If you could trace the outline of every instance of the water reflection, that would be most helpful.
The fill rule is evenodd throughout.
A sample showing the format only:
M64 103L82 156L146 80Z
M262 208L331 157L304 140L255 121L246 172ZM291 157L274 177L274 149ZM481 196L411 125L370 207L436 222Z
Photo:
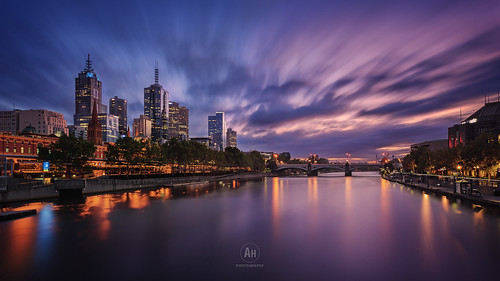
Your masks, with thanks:
M10 222L8 232L9 243L6 244L6 253L1 255L8 259L7 260L9 266L14 271L22 272L27 267L33 256L37 229L37 220L35 216L25 218L16 220Z
M352 177L345 177L345 203L348 210L350 210L352 206Z
M281 194L280 185L280 179L277 177L273 177L272 180L272 196L271 194L272 200L272 221L274 237L279 237L280 235L280 227L279 223L280 215L280 192Z
M422 256L427 265L431 265L434 259L434 239L433 226L431 205L430 200L430 196L425 193L422 194L421 209L421 230L420 234L421 238L421 242Z
M50 249L54 246L55 219L54 210L51 204L48 204L38 211L38 220L36 244L36 252L37 254L35 258L37 263L43 266L48 260L46 255L50 253Z
M308 180L308 203L309 219L310 227L312 228L316 228L318 223L318 211L319 213L318 206L318 178L316 177L310 177Z
M274 178L258 182L243 183L236 181L212 184L162 188L86 197L84 202L72 204L42 203L36 216L0 224L0 272L22 279L24 271L44 280L56 279L59 269L75 274L85 263L85 270L81 279L96 279L115 280L168 278L192 280L220 276L233 280L307 279L319 280L325 277L340 280L403 280L409 276L416 280L451 280L491 270L495 255L500 251L500 220L481 209L474 212L457 200L410 190L377 178L349 177ZM242 262L239 253L242 243L255 242L261 248L263 268L255 271L234 269L234 264Z
M390 182L384 179L380 179L381 192L380 197L381 215L381 219L380 217L381 223L382 237L387 245L390 243L392 238L391 236L392 232L391 225L391 211Z
M441 203L443 210L447 213L451 212L450 211L450 203L447 197L445 196L441 196Z

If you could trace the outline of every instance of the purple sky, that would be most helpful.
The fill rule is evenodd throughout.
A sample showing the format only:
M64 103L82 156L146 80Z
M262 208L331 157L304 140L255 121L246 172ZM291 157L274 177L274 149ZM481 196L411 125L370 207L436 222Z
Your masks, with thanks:
M84 67L87 53L91 54L94 68L103 83L103 101L116 95L129 101L129 121L143 113L143 89L154 82L154 62L159 60L160 82L170 93L170 99L190 108L190 137L207 136L207 116L217 111L226 111L228 126L238 131L238 147L243 150L290 151L293 157L303 157L315 152L322 157L341 158L348 152L354 157L372 160L382 153L398 154L407 152L411 143L447 137L447 128L459 121L460 107L465 117L483 105L486 94L496 100L500 85L500 0L450 1L427 0L411 1L268 1L92 1L20 1L2 3L1 22L0 84L1 88L0 110L40 108L62 112L70 125L74 111L74 79Z

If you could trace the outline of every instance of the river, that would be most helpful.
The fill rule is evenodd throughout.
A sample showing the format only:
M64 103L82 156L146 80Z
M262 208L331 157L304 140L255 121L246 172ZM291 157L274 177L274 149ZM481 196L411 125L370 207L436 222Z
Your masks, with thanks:
M0 223L0 280L248 280L498 280L500 261L500 217L487 209L441 196L432 195L381 179L374 173L367 172L345 177L337 173L323 174L318 177L267 178L259 181L225 182L188 186L183 189L162 188L85 197L81 202L41 202L6 208L2 210L39 209L36 216Z

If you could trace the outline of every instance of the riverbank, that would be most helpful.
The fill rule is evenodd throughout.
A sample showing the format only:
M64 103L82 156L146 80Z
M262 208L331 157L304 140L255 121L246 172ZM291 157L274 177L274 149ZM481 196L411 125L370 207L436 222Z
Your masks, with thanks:
M247 180L260 179L265 177L275 175L268 173L235 173L237 174L188 176L155 178L131 179L96 178L97 179L84 179L66 180L58 181L53 184L38 186L30 186L26 188L19 188L14 190L0 191L0 204L6 203L26 201L36 201L57 198L60 194L56 191L56 187L81 185L83 188L82 195L91 195L148 188L165 187L170 187L174 188L178 186L183 186L188 184L223 181L238 180Z
M381 177L386 180L404 185L413 188L449 197L463 200L467 200L475 204L485 206L492 207L500 209L500 197L484 193L474 195L455 192L455 181L445 184L433 182L430 178L434 176L428 176L426 179L426 175L416 175L412 176L419 179L414 181L414 178L406 178L401 174L389 174L387 175L382 175Z

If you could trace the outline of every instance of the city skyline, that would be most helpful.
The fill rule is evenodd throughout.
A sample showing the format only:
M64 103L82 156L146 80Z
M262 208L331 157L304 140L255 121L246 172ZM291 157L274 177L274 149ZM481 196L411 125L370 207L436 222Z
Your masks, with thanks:
M0 58L2 62L2 96L0 110L39 108L63 113L69 124L74 113L74 75L80 72L88 52L92 57L92 65L102 82L103 102L115 96L128 100L129 122L143 113L144 88L153 83L154 60L158 60L161 73L159 80L173 100L190 108L190 136L205 136L207 131L206 118L214 112L225 111L230 126L238 132L238 145L241 150L290 151L294 157L304 157L312 153L325 157L342 157L347 151L357 158L374 158L382 153L396 154L407 152L411 143L447 138L447 128L459 122L460 114L465 118L483 105L486 95L496 101L500 85L500 20L497 15L500 3L493 1L416 1L401 3L397 1L354 1L347 3L332 1L270 1L265 3L222 1L196 1L189 3L147 3L130 0L118 9L110 4L98 2L100 9L95 10L93 0L80 4L48 2L30 4L9 2L5 9L4 26L12 26L1 31L5 42Z

